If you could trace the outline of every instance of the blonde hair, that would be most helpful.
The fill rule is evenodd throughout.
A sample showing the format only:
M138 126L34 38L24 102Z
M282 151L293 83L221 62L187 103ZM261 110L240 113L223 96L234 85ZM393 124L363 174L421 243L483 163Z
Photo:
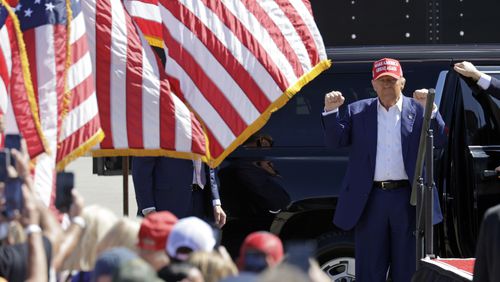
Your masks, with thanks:
M238 274L237 266L233 262L229 260L225 260L222 256L215 252L194 252L189 256L188 262L200 270L204 278L204 282L216 282L228 276L234 276Z
M89 271L93 269L97 257L96 252L98 243L118 220L116 215L110 210L104 207L97 205L93 205L83 208L82 217L84 218L86 226L75 249L63 263L62 270L74 270Z
M140 220L137 220L124 217L119 219L98 243L97 246L97 257L104 251L111 248L116 247L125 247L135 252L137 251L138 234L140 226Z

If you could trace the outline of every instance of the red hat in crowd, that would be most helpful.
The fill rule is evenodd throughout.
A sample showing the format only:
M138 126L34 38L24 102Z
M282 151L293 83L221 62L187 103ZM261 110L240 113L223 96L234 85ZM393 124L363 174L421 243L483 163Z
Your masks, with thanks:
M398 60L393 59L389 58L383 58L373 63L373 64L372 72L373 80L375 80L382 76L388 75L397 79L401 78L403 75L402 69L400 64Z
M159 251L163 251L165 248L166 242L171 230L172 230L173 226L178 220L178 218L170 212L166 211L161 211L149 214L144 218L141 224L138 236L139 238L137 246L142 249L148 250Z
M245 259L245 254L249 251L257 251L262 253L266 255L270 260L271 265L274 265L280 262L283 257L284 252L282 243L279 237L271 233L263 231L258 231L250 234L246 237L240 249L239 260L239 265L241 269L245 264L244 257Z

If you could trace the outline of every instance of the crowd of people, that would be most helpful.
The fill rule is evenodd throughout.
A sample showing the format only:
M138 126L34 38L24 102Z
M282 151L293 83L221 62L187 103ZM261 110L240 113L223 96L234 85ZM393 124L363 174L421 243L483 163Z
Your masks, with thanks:
M239 248L230 254L221 243L220 229L226 222L226 214L222 207L214 171L198 161L176 160L162 157L136 158L133 172L139 210L137 218L119 217L103 206L85 204L77 189L72 190L70 208L64 215L43 205L34 192L25 142L21 142L21 150L12 149L9 154L16 162L6 164L6 174L0 183L0 281L191 281L195 282L238 281L330 281L312 257L312 253L287 254L279 237L263 230L249 230L249 234L240 238L238 232L226 233L237 239ZM333 223L343 230L354 230L356 250L356 281L386 281L389 272L393 281L410 281L415 271L415 207L410 204L410 184L414 175L418 142L428 90L423 89L415 91L412 99L402 95L405 84L402 67L397 60L385 58L373 63L372 84L378 97L351 103L343 113L338 110L345 100L341 92L333 91L325 95L325 104L322 118L327 145L334 147L351 146L350 161L341 190ZM290 198L281 186L279 173L269 161L254 161L247 163L239 163L232 169L226 169L223 173L250 179L251 187L236 187L234 197L256 198L260 205L245 208L228 205L229 212L246 214L250 218L258 215L271 217L290 203ZM455 70L464 76L474 78L483 89L500 88L498 81L479 73L471 63L464 62L456 65ZM494 272L486 246L498 246L498 242L480 242L477 268L484 276L498 277L498 271ZM7 208L10 203L5 195L10 178L21 182L22 208L12 211ZM445 142L444 123L436 107L433 108L431 125L434 129L436 146L443 146ZM255 135L244 146L272 146L272 140L269 136ZM498 227L498 208L487 213L487 221ZM492 240L488 233L483 225L480 240ZM435 223L442 218L436 202ZM272 183L264 188L255 183Z
M217 222L211 225L199 217L191 216L179 218L170 211L153 211L144 216L133 219L126 217L119 217L105 207L97 205L85 205L84 200L76 188L71 191L72 202L68 212L62 216L70 220L59 220L58 212L49 209L38 199L33 190L28 158L24 142L22 152L12 149L11 154L15 160L15 167L8 166L8 179L20 179L22 184L23 208L8 216L5 212L7 203L4 196L7 181L0 182L0 192L2 196L0 222L1 235L0 254L0 281L94 281L98 282L111 281L214 281L281 281L282 275L290 275L290 281L329 281L312 259L308 271L286 262L284 249L281 240L273 234L263 231L254 232L247 236L241 247L238 258L235 262L221 244Z

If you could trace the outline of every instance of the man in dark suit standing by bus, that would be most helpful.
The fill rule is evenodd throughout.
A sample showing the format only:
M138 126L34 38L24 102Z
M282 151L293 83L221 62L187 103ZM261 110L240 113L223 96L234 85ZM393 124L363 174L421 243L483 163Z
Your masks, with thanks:
M200 161L196 161L166 157L134 157L132 160L132 173L138 208L138 215L143 215L145 216L151 212L167 210L180 218L191 216L196 216L215 223L220 228L226 223L226 215L221 205L218 187L214 170L209 168Z
M340 92L334 91L326 94L323 121L327 146L337 147L350 146L350 160L340 192L333 223L345 230L354 229L355 237L356 281L386 281L387 272L390 265L393 282L410 281L415 269L415 207L410 205L411 184L414 176L420 134L423 122L424 108L428 91L424 89L415 91L412 99L401 95L406 81L400 64L397 60L385 58L374 62L372 72L372 85L378 97L358 101L348 105L345 115L340 115L338 110L345 100ZM435 145L440 147L444 142L444 123L435 106L430 127L434 129ZM441 220L439 208L435 212L435 219Z

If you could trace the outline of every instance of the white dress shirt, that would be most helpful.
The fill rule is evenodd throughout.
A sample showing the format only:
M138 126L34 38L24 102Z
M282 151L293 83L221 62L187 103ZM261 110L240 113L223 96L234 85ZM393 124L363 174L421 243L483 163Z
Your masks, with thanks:
M484 90L488 89L490 87L491 81L491 76L487 75L488 74L481 73L480 79L477 82L478 85Z
M399 180L408 179L405 169L402 153L401 132L401 115L403 103L402 104L403 99L401 96L396 104L387 110L383 107L379 100L377 100L377 143L374 181Z

